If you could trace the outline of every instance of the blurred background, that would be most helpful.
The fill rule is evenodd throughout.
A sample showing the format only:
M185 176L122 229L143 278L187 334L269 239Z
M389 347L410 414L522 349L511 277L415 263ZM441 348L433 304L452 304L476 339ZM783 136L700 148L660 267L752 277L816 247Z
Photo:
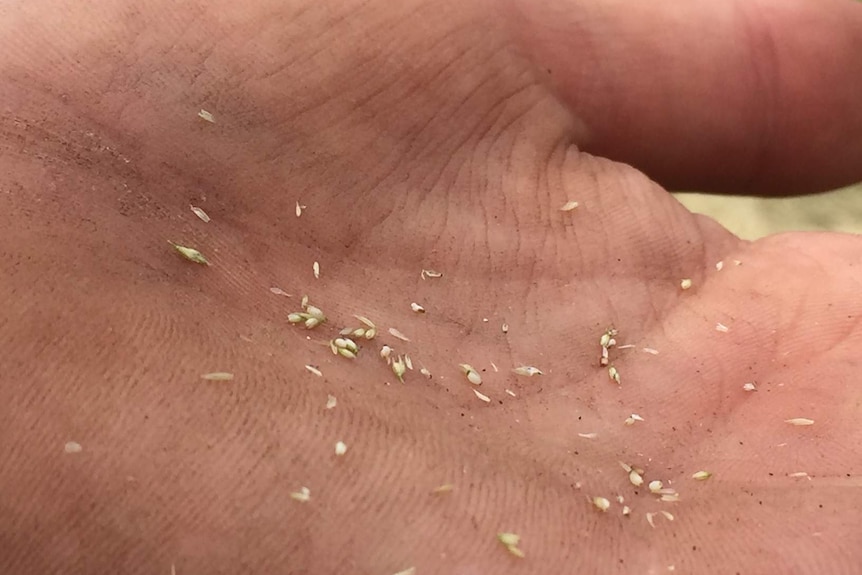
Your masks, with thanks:
M754 239L774 233L788 231L835 231L855 233L862 233L862 183L827 193L804 197L764 199L760 198L715 196L693 193L674 193L675 197L691 211L711 216L742 239Z

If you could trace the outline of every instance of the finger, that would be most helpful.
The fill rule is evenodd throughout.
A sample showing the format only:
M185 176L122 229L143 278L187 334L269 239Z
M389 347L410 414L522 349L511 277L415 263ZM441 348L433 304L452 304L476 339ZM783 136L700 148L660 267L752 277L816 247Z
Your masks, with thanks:
M716 3L705 0L646 3L510 0L505 10L522 46L549 79L582 124L576 140L583 149L635 165L668 188L777 195L822 191L862 180L862 14L862 4L842 0L822 1L807 0Z

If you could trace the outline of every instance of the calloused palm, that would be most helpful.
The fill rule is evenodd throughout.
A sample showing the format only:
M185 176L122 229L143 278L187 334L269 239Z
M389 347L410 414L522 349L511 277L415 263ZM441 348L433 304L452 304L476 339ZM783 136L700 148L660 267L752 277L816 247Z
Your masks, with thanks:
M860 393L854 375L862 332L857 237L793 233L748 244L684 207L626 161L671 186L813 191L860 177L859 50L862 16L853 4L650 5L649 9L603 3L407 3L308 3L106 4L98 16L79 4L23 3L7 8L2 93L14 105L4 119L3 312L1 525L3 572L241 573L394 573L415 565L417 573L854 573L862 562ZM380 333L351 360L333 356L327 343L342 327L359 325L353 313L373 319ZM303 293L329 317L314 331L290 326L286 315L299 309ZM386 343L415 366L400 383L377 351ZM599 364L601 334L611 325L620 332L610 354L620 385ZM213 266L199 267L171 254L166 239L201 249ZM496 539L499 532L518 533L525 558L514 558ZM646 485L656 479L679 494L679 502L661 501ZM831 53L817 66L801 57L812 44ZM619 462L642 468L645 484L636 488ZM472 364L484 382L474 388L458 367ZM232 382L201 380L201 373L233 372ZM532 378L511 373L520 364L543 370ZM187 209L190 201L213 219L205 225ZM215 115L212 125L194 116L201 106ZM68 440L81 444L81 453L63 454ZM596 496L610 500L604 513L590 502ZM291 495L308 486L310 501ZM423 268L444 274L422 279Z

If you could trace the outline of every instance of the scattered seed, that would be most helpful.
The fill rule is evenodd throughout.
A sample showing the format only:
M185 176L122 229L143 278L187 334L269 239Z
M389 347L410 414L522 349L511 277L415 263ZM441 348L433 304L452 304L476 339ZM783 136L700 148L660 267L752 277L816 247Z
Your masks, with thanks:
M391 363L391 367L393 372L403 384L403 376L406 371L406 363L400 355Z
M591 432L587 433L578 433L578 436L584 438L590 439L594 439L599 435L595 432Z
M566 202L560 209L560 211L562 211L566 212L571 211L578 207L579 203L576 201L569 200L571 201Z
M313 266L313 273L315 278L319 280L320 274L320 266L318 261L314 261Z
M729 328L723 324L719 322L720 323L717 323L715 327L716 331L722 332L725 333L729 331Z
M480 374L474 370L474 368L468 364L459 364L459 366L469 382L474 385L482 385L482 380Z
M309 299L307 295L303 295L301 299L301 306L304 310L308 305L309 301Z
M809 473L802 471L804 472L796 472L788 474L788 477L797 478L805 477L809 477Z
M723 261L719 261L715 264L715 268L717 271L721 271L724 265L724 263Z
M744 391L748 392L757 391L757 388L754 382L747 382L742 386Z
M215 123L215 120L213 115L209 112L203 109L202 109L198 112L198 116L204 120L210 123Z
M432 490L432 494L439 494L452 492L454 489L454 484L448 483L439 486Z
M319 319L315 317L309 317L311 318L306 319L304 323L306 329L312 329L316 327L321 323Z
M337 404L337 400L335 396L328 394L327 399L327 401L325 407L327 410L335 408Z
M495 373L499 372L499 370L495 363L494 362L490 362L490 364L492 367Z
M618 494L616 498L619 504L623 504L625 500L623 495L622 494Z
M660 511L665 518L670 521L674 521L674 515L669 512L665 510Z
M610 379L619 385L620 385L620 378L618 370L613 366L608 367L608 374Z
M190 206L191 211L200 219L205 222L209 222L210 218L206 212L201 208L191 205Z
M306 487L301 487L299 491L297 491L290 493L291 498L300 502L306 502L310 500L310 490Z
M622 515L625 516L629 516L631 512L631 510L629 506L624 506L622 509Z
M420 369L420 373L426 377L430 379L432 376L431 372L426 368L424 368L424 367Z
M392 352L392 348L387 345L385 345L381 348L380 353L380 357L387 360L388 363Z
M634 348L637 346L634 344L627 344L618 346L617 345L617 349L621 350Z
M375 329L376 325L369 319L367 317L358 315L354 315L354 317L369 329Z
M78 442L73 441L69 441L64 445L64 449L65 453L70 454L76 454L81 452L83 448Z
M505 389L505 393L506 393L512 397L516 397L516 393L509 389Z
M785 420L785 422L795 426L809 426L814 424L814 420L806 418L793 418Z
M307 208L306 207L306 206L301 205L297 200L295 209L296 217L301 217L303 209Z
M632 413L627 419L626 417L625 424L628 425L633 425L634 423L639 421L642 422L645 420L640 416L638 414Z
M335 445L335 453L337 456L341 456L345 454L347 450L347 448L346 444L342 441L338 441Z
M203 265L210 265L207 259L198 250L176 244L168 240L169 243L184 257L190 261Z
M397 338L406 342L408 342L411 340L409 338L397 329L393 327L390 327L388 331L392 336Z
M498 533L498 539L507 549L511 554L522 559L525 556L522 550L517 547L520 541L520 536L514 533Z
M647 522L649 523L651 527L655 528L654 519L656 513L653 513L647 512L646 515Z
M322 372L317 368L311 365L305 365L306 370L307 370L311 373L319 377L322 377Z
M304 322L306 318L304 318L302 314L298 313L292 313L288 314L288 321L291 323L297 323Z
M393 574L394 575L416 575L416 568L414 567L410 567L408 568Z
M679 501L679 494L675 492L671 493L665 493L661 494L660 501L665 502L675 502Z
M618 461L623 470L627 473L631 472L633 468L628 464L622 461Z
M287 296L285 297L290 297L292 296L280 288L278 287L272 287L268 290L272 293L276 295Z
M636 470L632 469L629 473L629 479L631 484L637 487L641 486L643 484L644 480L641 474L639 474Z
M408 370L414 370L412 361L409 355L405 354L404 357L405 364Z
M503 333L506 334L507 334L509 330L509 326L507 323L503 323L501 327Z
M658 355L659 353L659 351L652 348L645 347L641 349L643 351L650 354L654 355Z
M543 372L539 369L535 367L531 366L521 366L514 369L513 372L518 375L526 376L531 377L535 375L543 375Z
M681 289L683 290L687 290L691 288L693 283L691 279L687 278L681 280L680 285Z
M483 394L476 389L473 389L474 394L481 400L487 403L491 403L489 402L491 401L489 397Z
M663 483L659 480L652 480L648 485L649 490L653 493L658 493L662 490L663 486Z
M423 280L427 278L439 278L444 275L440 272L435 271L427 269L423 269L421 273L421 277Z
M355 359L356 357L356 353L346 348L338 348L338 353L342 356L349 359Z
M227 372L211 372L213 373L202 374L201 378L208 381L229 381L234 379L234 374Z
M705 480L711 477L713 475L710 472L701 470L697 472L692 475L692 479L700 481Z
M410 304L411 306L412 311L416 312L417 313L425 313L425 308L421 305L417 303L414 302Z
M597 497L593 497L591 501L596 508L605 513L610 507L610 502L607 498L599 496L595 496Z

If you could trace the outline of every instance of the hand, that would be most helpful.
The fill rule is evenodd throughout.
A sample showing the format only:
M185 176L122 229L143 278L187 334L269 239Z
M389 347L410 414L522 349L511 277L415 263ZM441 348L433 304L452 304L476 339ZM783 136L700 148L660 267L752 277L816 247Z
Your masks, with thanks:
M419 573L679 573L852 573L860 563L860 394L855 372L860 341L858 238L832 234L790 234L744 243L707 218L691 215L649 177L668 187L772 193L815 191L861 178L862 12L849 2L665 3L640 6L573 2L413 2L171 3L152 0L135 4L21 3L6 8L0 43L3 48L2 292L1 484L2 573L394 573L414 565ZM353 360L331 355L328 343L344 326L360 326L353 313L373 319L379 330ZM312 331L287 323L304 293L328 316ZM611 325L620 331L609 358L621 377L618 386L599 363L601 334ZM402 385L378 353L384 343L413 360ZM166 240L201 250L211 267L185 262ZM525 559L515 558L495 539L498 532L517 532ZM645 487L654 479L679 492L679 502L662 502ZM643 468L646 483L636 489L618 461ZM471 363L484 382L475 388L458 368ZM511 373L522 363L544 371L530 378ZM210 372L233 372L232 382L200 379ZM599 495L611 503L603 514L589 500ZM191 202L212 218L205 224L188 209ZM305 485L311 496L305 503L290 495ZM437 269L443 277L420 279L422 269ZM703 482L690 477L701 469L714 474ZM196 117L202 107L216 123Z

